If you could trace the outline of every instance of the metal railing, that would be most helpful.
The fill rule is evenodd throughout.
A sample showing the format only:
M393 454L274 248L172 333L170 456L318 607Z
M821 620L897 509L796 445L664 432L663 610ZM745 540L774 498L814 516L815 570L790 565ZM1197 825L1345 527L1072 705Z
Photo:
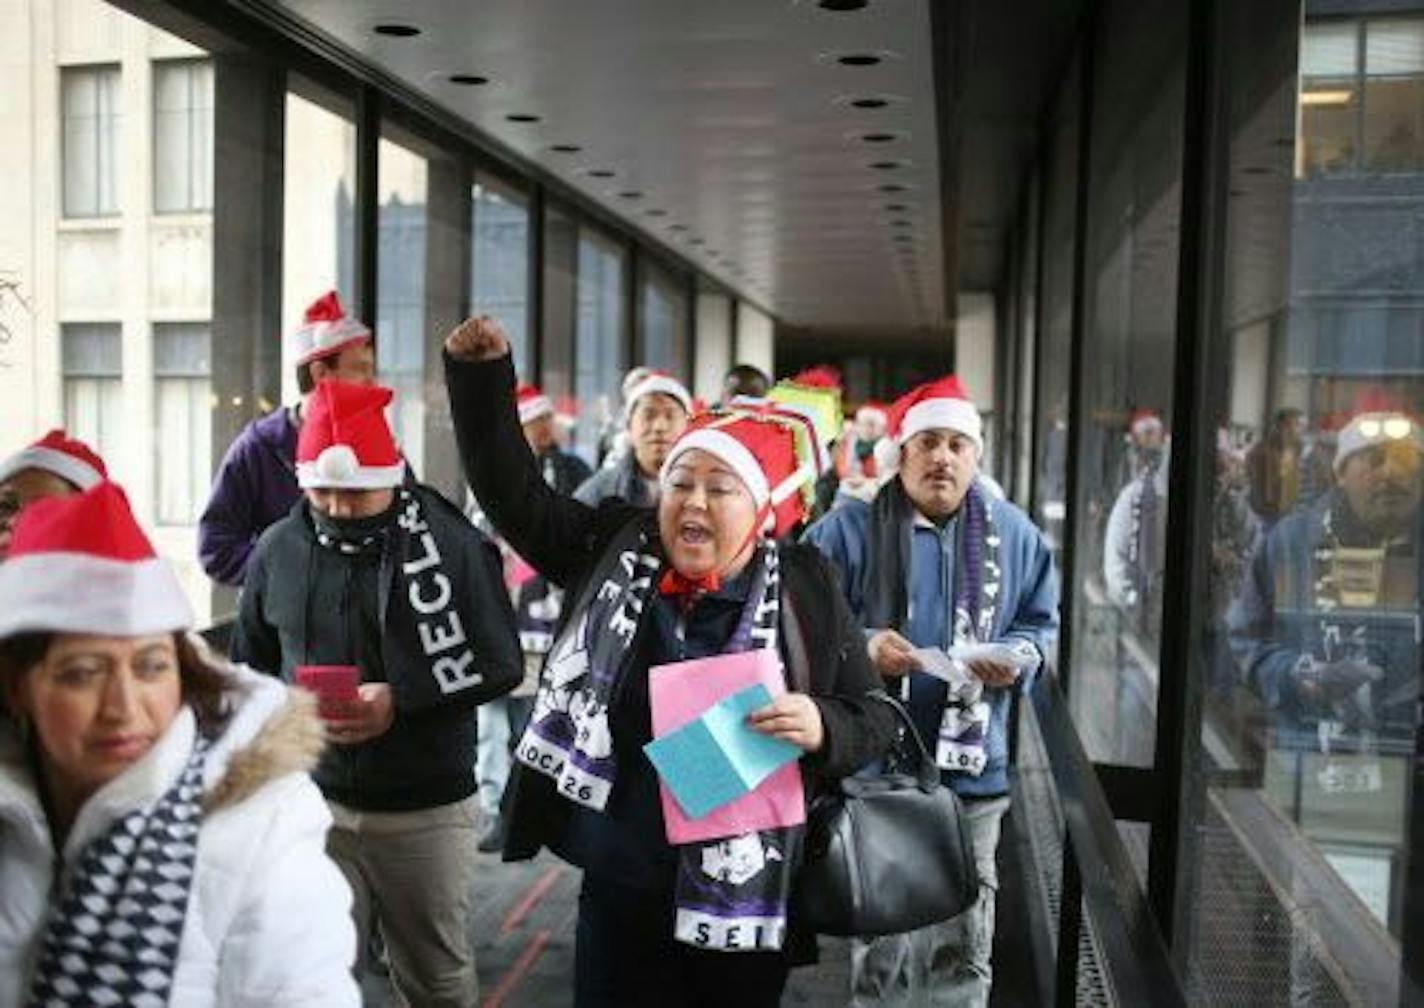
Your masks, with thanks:
M1143 890L1097 774L1085 752L1056 676L1047 672L1039 678L1030 695L1048 769L1063 818L1062 869L1054 963L1054 1004L1066 1008L1077 1003L1084 933L1084 910L1092 932L1092 947L1115 1003L1130 1006L1185 1006L1185 992ZM1050 814L1047 808L1025 809L1026 816Z

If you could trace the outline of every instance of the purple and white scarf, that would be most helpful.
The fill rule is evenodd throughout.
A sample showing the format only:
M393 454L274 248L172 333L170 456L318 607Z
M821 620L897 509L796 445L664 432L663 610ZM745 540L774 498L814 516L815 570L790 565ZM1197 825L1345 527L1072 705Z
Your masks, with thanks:
M1001 539L984 494L976 482L968 488L959 511L958 550L955 567L951 646L992 640L1002 591ZM866 626L903 629L908 621L911 541L915 511L899 479L891 479L873 501L866 543L868 559L863 594ZM976 678L963 688L949 690L935 746L938 767L979 777L987 763L986 742L990 709Z
M647 675L647 669L631 667L635 640L664 563L654 547L655 529L650 521L630 522L611 544L599 571L591 578L553 648L541 676L531 720L516 750L516 759L552 780L561 797L603 813L617 780L617 758L613 751L610 709L625 674ZM799 858L802 826L755 832L678 846L674 939L686 944L718 951L768 951L783 947L793 865ZM766 543L752 562L760 564L737 627L723 653L778 647L780 604L779 553L774 543Z

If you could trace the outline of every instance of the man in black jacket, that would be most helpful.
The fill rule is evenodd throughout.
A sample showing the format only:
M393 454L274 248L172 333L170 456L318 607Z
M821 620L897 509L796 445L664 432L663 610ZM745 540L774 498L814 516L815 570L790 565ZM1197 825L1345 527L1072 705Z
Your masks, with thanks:
M387 940L394 983L409 1005L462 1006L476 1003L477 983L469 939L476 810L470 755L475 743L475 705L512 689L522 676L522 662L495 549L438 493L409 479L383 414L391 391L324 381L318 387L298 440L297 471L305 495L288 517L269 528L258 543L245 586L232 648L233 658L295 682L335 684L318 690L332 745L314 773L335 818L327 845L353 888L357 934L366 934L374 910ZM360 685L342 695L341 668Z

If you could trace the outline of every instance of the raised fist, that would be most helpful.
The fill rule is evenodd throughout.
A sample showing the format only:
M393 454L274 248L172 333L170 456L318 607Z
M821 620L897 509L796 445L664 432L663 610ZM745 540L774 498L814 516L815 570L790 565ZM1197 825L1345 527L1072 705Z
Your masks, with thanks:
M502 357L510 352L510 344L501 326L489 316L479 315L465 320L455 327L448 335L445 341L445 348L452 358L469 363L489 361Z

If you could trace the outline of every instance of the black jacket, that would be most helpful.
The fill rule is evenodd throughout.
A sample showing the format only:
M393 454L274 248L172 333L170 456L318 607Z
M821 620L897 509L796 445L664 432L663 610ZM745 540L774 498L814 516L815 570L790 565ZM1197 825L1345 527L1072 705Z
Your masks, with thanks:
M231 647L231 658L291 682L299 665L357 664L364 682L391 681L386 667L391 640L380 606L381 555L369 553L351 556L320 546L305 499L260 538L248 569ZM354 746L329 746L313 776L326 797L362 811L410 811L458 801L474 793L475 705L480 698L464 690L433 706L416 712L402 711L398 701L393 726L381 736ZM522 665L510 602L501 582L498 553L452 504L431 488L412 483L431 529L441 544L444 569L473 617L466 629L480 665L519 681Z
M474 365L446 358L446 372L458 444L470 484L492 521L514 548L534 566L576 599L613 538L627 523L644 519L649 511L610 499L595 509L547 489L517 425L514 372L509 358ZM823 749L802 759L806 782L811 790L850 774L883 753L896 731L891 709L865 695L881 685L866 655L864 637L845 605L828 562L812 547L782 547L783 621L794 611L799 635L805 642L810 681L804 691L812 695L820 710L824 727ZM505 858L512 861L534 856L541 847L560 843L574 806L557 795L550 780L519 765L513 778L515 788ZM632 667L646 674L649 651L655 644L650 620L644 619L633 645L639 654Z

